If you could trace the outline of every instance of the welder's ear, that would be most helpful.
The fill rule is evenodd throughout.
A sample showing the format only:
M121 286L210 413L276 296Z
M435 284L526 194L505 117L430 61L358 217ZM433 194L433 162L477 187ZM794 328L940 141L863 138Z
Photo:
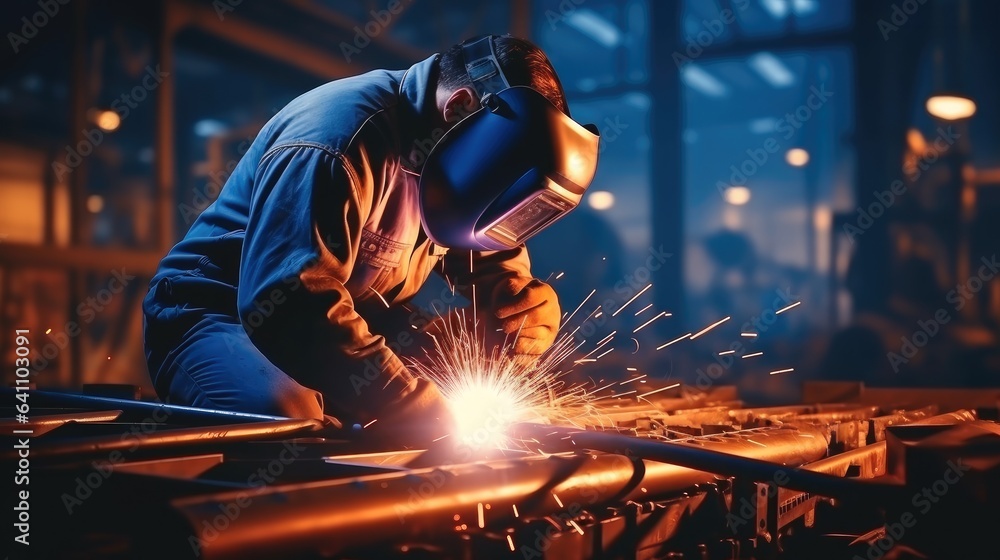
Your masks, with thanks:
M455 90L449 97L444 106L443 115L444 120L449 123L457 123L479 108L479 101L471 88L463 87Z

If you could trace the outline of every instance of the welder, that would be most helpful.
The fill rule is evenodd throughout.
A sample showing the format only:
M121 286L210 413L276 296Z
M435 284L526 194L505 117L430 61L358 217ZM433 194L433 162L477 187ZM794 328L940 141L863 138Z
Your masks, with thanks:
M597 128L571 120L559 79L543 51L526 41L506 35L475 37L401 71L378 70L330 82L293 99L262 128L213 203L198 217L182 240L162 260L143 303L146 359L158 396L175 404L337 422L388 430L447 421L448 411L435 385L410 373L400 353L417 349L409 326L393 320L434 270L474 302L490 330L510 337L512 359L531 362L554 343L561 312L554 290L532 276L524 241L578 205L597 168Z

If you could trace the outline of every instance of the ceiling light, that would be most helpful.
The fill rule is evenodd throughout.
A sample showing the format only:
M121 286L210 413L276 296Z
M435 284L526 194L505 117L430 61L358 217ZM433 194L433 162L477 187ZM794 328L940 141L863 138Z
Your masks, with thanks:
M810 159L810 154L805 149L799 148L792 148L787 151L785 157L787 163L796 167L801 167L806 165Z
M926 108L929 113L934 116L946 120L956 120L970 117L975 113L977 108L975 102L967 97L958 95L934 95L929 98L926 103Z
M112 110L104 110L96 113L94 120L95 124L102 130L106 132L111 132L117 129L121 123L121 119L117 112Z
M693 64L686 64L681 70L681 78L687 86L711 97L724 97L728 95L728 88L719 80L700 67Z
M778 88L787 87L795 83L795 76L784 63L772 54L768 52L760 52L750 57L748 61L748 65L773 87Z
M589 205L596 210L606 210L610 208L614 205L615 199L614 195L610 192L606 191L595 191L590 193L587 200Z
M584 8L573 11L564 17L567 23L603 46L610 49L616 47L619 43L621 39L621 34L618 28L613 24L593 10Z
M732 186L724 190L723 195L726 202L736 206L741 206L747 204L751 197L750 189L745 186Z

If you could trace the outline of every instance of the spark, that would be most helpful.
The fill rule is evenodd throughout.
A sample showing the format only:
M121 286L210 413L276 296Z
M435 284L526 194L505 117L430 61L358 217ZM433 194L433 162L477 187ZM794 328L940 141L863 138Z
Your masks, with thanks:
M706 333L717 326L729 320L732 317L728 316L706 327L700 331L690 337L692 340L697 338L702 335Z
M553 493L552 494L552 495L560 508L563 508L564 506L563 502L560 499L557 494Z
M786 368L788 369L784 369L770 372L769 375L774 375L791 372L794 371L794 368Z
M687 333L683 335L656 348L657 351L662 349L675 343L688 338L691 336L691 333Z
M376 422L377 422L377 418L375 419L374 419L364 425L363 428L367 428Z
M480 528L484 528L485 526L484 510L483 503L479 502L478 505L478 524Z
M775 312L776 316L778 314L784 313L783 312L791 309L801 304L803 302L800 301L793 303Z
M432 442L436 442L446 438L451 434L446 434L433 440L432 441Z
M593 289L576 308L563 323L563 325L567 324L572 318L587 301L596 293L596 289Z
M652 302L635 313L634 316L637 316L645 311L649 309L653 306Z
M648 396L653 394L680 386L680 383L675 383L675 384L658 389L639 395L640 398Z
M667 312L661 312L661 313L655 316L651 319L646 322L635 329L634 328L633 333L637 333L640 330L656 320L661 317L665 316Z
M481 450L523 447L524 443L508 437L510 426L522 422L575 424L595 412L590 403L593 399L582 385L569 386L560 378L569 371L559 366L582 346L567 334L561 335L552 347L532 363L521 362L513 356L513 340L487 349L485 340L478 335L476 329L465 322L446 322L438 336L432 338L433 346L425 349L422 359L408 358L413 373L435 382L444 398L453 419L449 432L456 445Z
M598 348L611 341L616 334L617 334L617 330L614 330L608 335L596 344Z
M602 349L606 345L611 342L617 331L614 331L608 335L597 344L594 349L584 356L583 355L583 359L588 359L592 355ZM593 360L595 361L602 356L599 356Z
M742 356L742 359L745 359L762 355L763 353L764 352L760 351L759 352L748 354Z
M726 355L733 354L737 351L735 350L726 350L728 351L719 352L718 355L721 356Z
M580 535L583 535L584 533L582 529L575 521L571 519L569 522Z
M767 447L766 445L755 441L749 438L748 438L745 440L753 444L763 447Z
M601 305L598 305L570 334L571 337L577 333L588 320L592 317L598 317L602 314L601 311Z
M454 296L456 292L456 285L452 283L450 279L446 277L445 276L445 280L450 290L452 295Z
M649 374L644 374L642 375L619 383L619 385L622 385L645 378Z
M612 317L617 316L618 312L619 313L636 299L649 289L653 285L650 283L631 298L616 311L612 313Z
M758 334L756 333L744 332L739 335L742 337L749 337L754 338L758 336Z
M519 517L518 509L517 508L516 504L512 504L512 507L514 515L515 518Z
M614 351L614 348L611 348L599 355L595 358L595 361Z
M626 370L629 371L637 371L637 368L633 367L627 367Z
M49 328L45 331L45 334L50 334L52 330L53 329Z
M604 389L605 389L614 385L615 383L613 382L606 385L600 387L591 391L591 394L595 394L598 393Z
M376 290L373 287L369 286L369 288L372 292L376 294L381 301L388 309L390 306L386 299Z
M512 552L516 550L514 542L511 535L509 533L506 537L509 547Z
M560 279L565 273L563 272L561 272L557 275L556 275L555 279Z

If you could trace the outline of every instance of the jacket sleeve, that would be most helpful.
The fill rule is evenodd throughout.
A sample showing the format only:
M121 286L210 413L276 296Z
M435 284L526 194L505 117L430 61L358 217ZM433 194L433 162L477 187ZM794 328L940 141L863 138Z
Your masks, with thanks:
M462 295L472 301L474 295L476 307L483 312L496 311L511 295L526 286L545 285L532 276L527 248L522 245L516 248L500 251L459 251L452 249L443 257L441 273ZM557 320L555 325L549 326L558 327Z
M386 345L383 337L372 334L366 321L355 311L353 299L345 285L354 267L362 229L371 206L370 192L367 199L360 195L350 166L336 154L311 146L290 146L273 149L264 156L256 171L241 261L238 302L241 321L254 342L273 363L301 383L321 391L336 413L357 421L373 417L409 390L412 378L399 358Z

